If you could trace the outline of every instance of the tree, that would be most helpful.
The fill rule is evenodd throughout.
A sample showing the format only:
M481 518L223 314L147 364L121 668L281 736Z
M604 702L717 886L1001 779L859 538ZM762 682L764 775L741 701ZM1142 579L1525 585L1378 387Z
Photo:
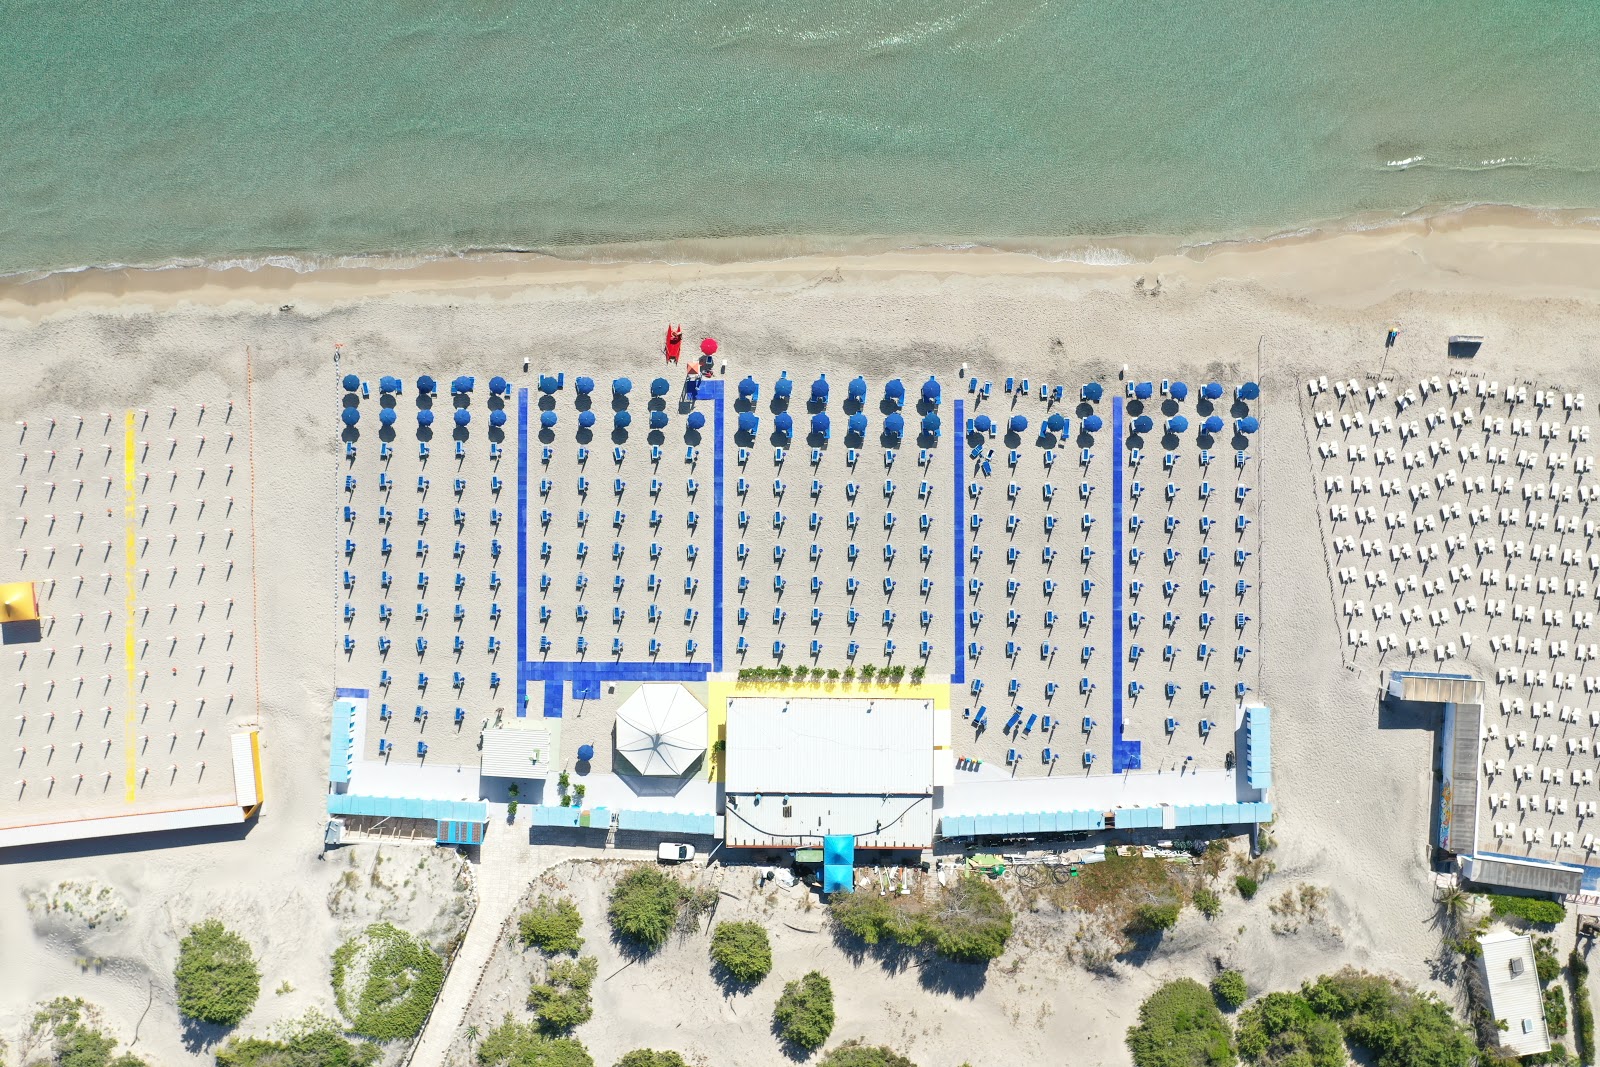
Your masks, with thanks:
M680 881L652 867L639 866L630 871L619 880L611 895L608 916L613 929L619 936L647 952L654 952L664 944L677 922L680 909L690 895Z
M594 1061L581 1043L571 1038L553 1038L541 1033L536 1024L520 1024L507 1014L501 1024L489 1032L477 1050L477 1060L481 1067L594 1067Z
M597 972L596 957L586 956L575 960L559 960L549 964L545 982L532 984L528 1000L529 1006L536 1016L541 1030L553 1035L566 1033L590 1019L593 1013L590 991Z
M236 1026L254 1007L260 993L260 974L250 946L242 937L230 931L219 921L212 919L198 924L182 939L175 974L179 1012L185 1017L207 1023Z
M714 963L736 982L746 985L758 984L770 971L772 966L772 954L767 932L761 925L753 922L720 922L713 933L710 953Z
M1223 970L1210 983L1211 991L1221 1006L1226 1010L1234 1010L1244 1003L1248 996L1247 986L1244 977L1238 970Z
M567 898L551 898L541 894L535 905L519 918L519 933L524 944L551 955L564 953L577 955L585 940L577 934L582 927L582 918L573 902Z
M632 1050L619 1059L614 1067L687 1067L681 1055L674 1051L662 1051L647 1049Z
M787 983L775 1006L774 1013L775 1027L780 1038L804 1050L815 1050L823 1045L833 1029L835 1018L831 983L827 977L813 970L799 980Z
M818 1067L917 1067L912 1061L888 1048L881 1046L869 1046L860 1039L852 1039L834 1048L818 1062Z
M1178 979L1159 988L1141 1004L1138 1023L1129 1029L1127 1043L1137 1067L1230 1067L1237 1062L1229 1025L1206 988L1191 979Z
M1239 1016L1238 1049L1246 1062L1266 1067L1343 1067L1349 1061L1343 1034L1336 1023L1316 1013L1304 996L1291 992L1272 992Z

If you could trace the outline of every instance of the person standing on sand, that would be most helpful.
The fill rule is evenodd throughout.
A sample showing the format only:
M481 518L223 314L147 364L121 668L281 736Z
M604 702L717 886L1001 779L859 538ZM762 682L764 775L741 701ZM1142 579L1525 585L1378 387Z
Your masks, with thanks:
M1400 331L1396 328L1390 328L1388 331L1385 344L1385 349L1392 349L1396 341Z

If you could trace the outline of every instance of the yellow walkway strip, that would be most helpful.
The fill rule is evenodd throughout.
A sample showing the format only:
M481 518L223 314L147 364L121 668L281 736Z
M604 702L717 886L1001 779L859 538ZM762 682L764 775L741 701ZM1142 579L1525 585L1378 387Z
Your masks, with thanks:
M129 804L137 800L136 675L136 623L135 610L136 585L137 491L135 461L135 412L129 409L125 416L125 440L124 463L126 562L125 569L125 667L126 683L125 756L126 760L125 799Z

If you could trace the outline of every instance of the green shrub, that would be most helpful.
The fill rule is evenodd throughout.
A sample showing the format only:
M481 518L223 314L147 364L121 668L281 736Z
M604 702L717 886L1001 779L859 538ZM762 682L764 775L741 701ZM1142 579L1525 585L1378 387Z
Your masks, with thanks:
M596 957L586 956L575 960L559 960L549 964L545 981L531 986L527 1004L538 1020L541 1029L548 1034L564 1034L589 1020L593 1013L590 992L597 970Z
M1248 997L1247 985L1243 976L1238 970L1223 970L1210 982L1210 988L1218 1003L1226 1010L1235 1010L1243 1004Z
M653 867L640 866L630 871L619 880L611 895L608 914L613 930L621 937L648 952L654 952L664 944L677 923L680 909L689 897L688 891L680 881Z
M1545 989L1543 995L1544 1013L1549 1033L1554 1037L1566 1035L1568 1028L1568 1016L1567 1003L1562 988L1558 986L1552 986Z
M1135 909L1134 916L1128 927L1131 933L1159 933L1172 928L1177 923L1181 910L1181 902L1173 900L1158 902L1144 902Z
M1207 888L1202 887L1194 890L1193 899L1196 908L1206 919L1215 919L1221 910L1221 900L1217 893Z
M815 1050L823 1045L833 1029L835 1018L831 983L827 977L816 971L811 971L800 980L787 983L775 1006L774 1018L778 1035L783 1040L805 1050Z
M1129 1028L1126 1041L1137 1067L1230 1067L1237 1062L1232 1042L1231 1028L1207 989L1191 979L1178 979L1159 988L1141 1004L1138 1023Z
M577 955L585 940L578 934L582 927L582 918L573 902L566 898L551 898L541 895L532 909L519 917L520 937L524 944L551 955L564 953Z
M1342 1030L1337 1023L1317 1013L1302 994L1291 992L1272 992L1240 1014L1238 1022L1238 1045L1241 1056L1248 1063L1269 1067L1345 1067L1349 1059Z
M1575 948L1569 955L1568 969L1573 982L1573 1010L1577 1051L1581 1062L1592 1062L1595 1054L1594 1037L1594 1016L1586 981L1589 969L1586 961Z
M478 1048L476 1056L479 1067L594 1067L594 1061L582 1044L573 1038L552 1038L542 1033L536 1024L520 1024L508 1014L500 1025L490 1031Z
M145 1062L128 1052L113 1059L113 1053L118 1043L114 1037L100 1030L98 1012L80 998L57 997L39 1008L31 1019L26 1037L28 1045L48 1043L50 1054L48 1059L27 1061L37 1067L48 1064L54 1067L146 1067ZM0 1056L5 1053L5 1045L0 1041Z
M681 1055L674 1051L661 1051L646 1049L632 1050L619 1059L614 1067L687 1067Z
M1235 884L1240 896L1246 900L1252 899L1258 891L1259 884L1256 879L1248 875L1241 874L1235 878Z
M912 1061L886 1047L866 1045L861 1039L852 1039L834 1048L818 1062L817 1067L917 1067Z
M1438 998L1397 981L1346 968L1333 975L1326 975L1302 987L1302 993L1315 1012L1340 1022L1348 1042L1367 1049L1374 1067L1469 1067L1479 1056L1469 1031Z
M1541 898L1493 894L1489 898L1493 915L1502 918L1513 917L1534 925L1557 925L1563 921L1566 913L1563 905L1556 901Z
M175 974L178 1008L184 1017L208 1023L230 1026L237 1025L254 1007L260 992L260 974L249 943L213 918L194 926L181 942Z
M1541 984L1548 984L1558 978L1560 973L1560 962L1554 951L1554 941L1548 937L1534 938L1532 943L1537 975Z
M862 894L836 894L829 906L833 919L841 928L872 945L889 940L911 949L928 942L939 955L957 962L985 962L1002 955L1014 929L1011 908L991 882L977 875L963 876L928 903Z
M770 972L772 965L772 954L767 932L760 924L752 922L723 922L718 924L713 934L710 951L713 961L734 981L747 985L758 983Z
M443 959L421 940L389 923L376 923L335 951L333 957L332 980L337 1005L355 1034L381 1041L409 1038L418 1034L444 982ZM359 991L346 988L350 974L365 971L365 978Z
M378 1046L365 1042L350 1042L331 1025L296 1033L284 1040L270 1040L258 1038L232 1038L216 1052L216 1067L367 1067L380 1057Z

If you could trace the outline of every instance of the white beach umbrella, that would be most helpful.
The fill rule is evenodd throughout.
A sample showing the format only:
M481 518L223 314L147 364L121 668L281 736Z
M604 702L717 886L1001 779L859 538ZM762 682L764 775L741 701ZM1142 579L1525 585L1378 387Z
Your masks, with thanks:
M616 750L644 776L680 776L705 752L707 745L707 711L683 685L656 683L643 685L618 709L616 727Z

